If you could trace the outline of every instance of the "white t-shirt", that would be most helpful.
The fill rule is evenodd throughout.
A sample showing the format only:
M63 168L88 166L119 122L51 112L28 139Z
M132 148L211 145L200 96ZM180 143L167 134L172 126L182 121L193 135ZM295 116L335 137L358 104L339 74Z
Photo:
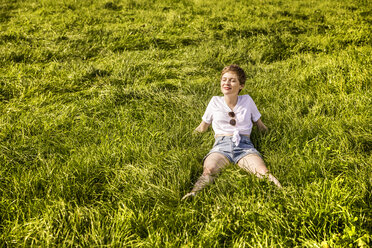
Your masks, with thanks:
M209 103L205 112L202 118L203 121L209 124L212 123L212 127L216 135L225 134L233 134L235 142L239 143L240 139L239 134L250 135L253 125L252 121L255 122L260 119L261 115L256 106L252 98L248 95L239 95L237 103L233 110L230 109L226 103L223 96L213 96ZM235 119L237 124L234 126L229 123L231 119ZM231 118L228 113L232 111L235 113L235 117Z

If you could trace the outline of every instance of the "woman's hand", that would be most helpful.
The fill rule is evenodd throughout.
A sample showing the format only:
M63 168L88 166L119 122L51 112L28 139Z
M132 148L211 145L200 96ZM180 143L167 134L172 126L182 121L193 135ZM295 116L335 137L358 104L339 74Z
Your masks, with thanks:
M202 121L198 127L193 131L193 134L202 133L206 131L207 131L207 130L210 125L211 124L205 123L207 122Z
M253 124L257 125L258 128L260 132L264 133L268 131L268 129L262 121L260 118L259 120L256 120L258 121Z

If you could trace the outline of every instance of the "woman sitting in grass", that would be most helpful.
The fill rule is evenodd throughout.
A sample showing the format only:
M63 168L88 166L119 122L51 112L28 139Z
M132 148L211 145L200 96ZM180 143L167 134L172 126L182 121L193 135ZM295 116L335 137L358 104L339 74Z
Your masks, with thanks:
M195 130L197 132L205 132L211 124L214 131L216 140L213 147L208 154L204 157L203 173L194 186L191 192L185 195L182 199L194 196L207 185L212 182L214 178L223 168L227 166L230 162L236 164L243 169L261 178L265 176L279 187L281 187L280 183L268 170L260 154L254 147L249 137L254 123L262 133L268 130L261 120L261 115L252 99L249 95L238 95L245 85L246 77L244 70L236 65L231 65L226 67L222 71L221 85L221 90L224 96L214 96L209 103L200 124Z

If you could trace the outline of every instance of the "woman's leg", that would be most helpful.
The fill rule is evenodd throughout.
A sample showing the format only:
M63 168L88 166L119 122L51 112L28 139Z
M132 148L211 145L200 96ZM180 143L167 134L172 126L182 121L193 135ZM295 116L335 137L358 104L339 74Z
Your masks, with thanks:
M196 193L200 191L209 184L213 182L215 176L225 167L229 164L229 160L223 155L219 153L211 153L204 161L203 169L203 173L199 178L195 184L191 192L185 195L182 199L184 199L190 196L194 196Z
M260 178L262 178L265 176L276 185L280 188L282 187L279 181L271 174L269 172L263 160L259 155L253 154L249 154L244 157L238 161L238 166L247 171L255 175Z

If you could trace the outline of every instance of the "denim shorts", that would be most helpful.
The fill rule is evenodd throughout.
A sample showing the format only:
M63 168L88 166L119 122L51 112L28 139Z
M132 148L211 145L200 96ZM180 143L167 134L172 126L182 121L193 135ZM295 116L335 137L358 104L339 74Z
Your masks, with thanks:
M233 136L222 136L216 137L215 143L214 143L213 147L208 154L204 157L203 162L207 157L209 155L212 153L218 153L222 154L227 157L230 162L237 164L239 160L245 156L250 154L254 154L260 156L262 155L254 148L254 146L249 137L242 135L240 137L241 139L239 144L237 147L235 144L232 140Z

